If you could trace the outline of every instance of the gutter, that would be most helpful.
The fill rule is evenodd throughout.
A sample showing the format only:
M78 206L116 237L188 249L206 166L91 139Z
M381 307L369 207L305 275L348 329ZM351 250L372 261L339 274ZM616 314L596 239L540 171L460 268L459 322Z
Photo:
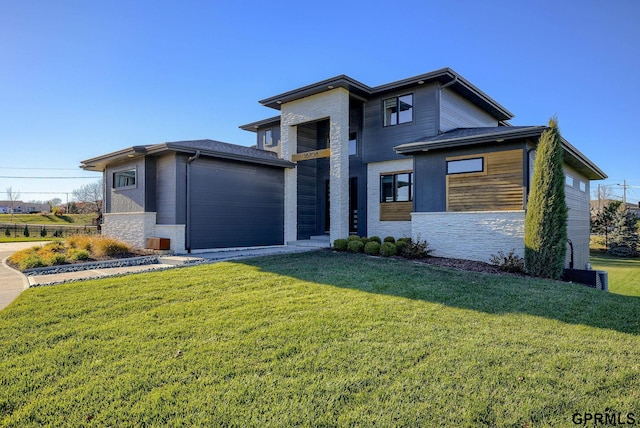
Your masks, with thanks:
M187 253L191 253L191 238L190 240L191 233L190 222L191 212L191 208L190 173L191 173L190 168L191 163L200 157L201 153L200 150L196 150L195 154L187 159L186 170L186 210L185 245Z

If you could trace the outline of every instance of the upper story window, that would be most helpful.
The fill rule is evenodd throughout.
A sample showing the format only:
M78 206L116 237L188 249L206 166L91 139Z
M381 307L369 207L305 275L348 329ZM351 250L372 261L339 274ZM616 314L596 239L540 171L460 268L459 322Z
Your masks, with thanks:
M113 188L132 187L136 185L136 168L127 170L119 171L113 173Z
M458 174L478 172L484 172L484 160L483 156L478 158L465 159L457 160L453 160L447 161L447 174Z
M272 129L266 129L263 138L263 146L266 147L272 146L274 145Z
M565 178L565 182L566 186L573 187L574 187L574 177L569 174L566 174Z
M413 200L413 189L412 172L402 172L404 173L388 174L382 174L380 187L381 191L381 202L408 202Z
M349 142L348 140L349 148L349 155L356 155L357 153L357 133L355 132L351 132L353 133L349 133Z
M384 120L384 126L391 126L414 121L413 120L413 94L408 94L383 100Z

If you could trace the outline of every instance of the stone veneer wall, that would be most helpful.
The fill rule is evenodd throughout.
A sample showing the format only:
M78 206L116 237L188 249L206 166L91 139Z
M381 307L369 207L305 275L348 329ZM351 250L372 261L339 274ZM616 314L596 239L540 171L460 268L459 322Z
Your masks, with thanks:
M412 238L426 240L434 251L431 255L440 257L459 258L486 262L490 262L490 257L500 251L507 253L513 250L519 257L524 257L525 211L503 211L475 212L426 212L412 213Z
M178 254L185 252L185 225L156 225L156 212L137 212L133 213L108 213L103 216L102 235L109 236L121 240L137 248L145 248L146 244L146 238L151 237L170 238L171 252Z
M297 153L297 125L318 120L329 118L330 122L329 136L330 140L330 193L331 197L330 206L330 241L347 236L349 232L348 216L349 212L349 162L348 145L349 123L349 92L341 87L332 90L281 105L281 154L283 159L291 160L291 155ZM297 240L297 169L285 169L285 227L284 236L285 242Z
M367 194L367 232L369 236L378 236L382 238L388 236L392 236L395 238L410 237L412 230L412 221L380 221L380 174L401 171L409 171L413 170L413 158L398 160L385 162L373 163L368 164L367 169L367 181L368 185Z

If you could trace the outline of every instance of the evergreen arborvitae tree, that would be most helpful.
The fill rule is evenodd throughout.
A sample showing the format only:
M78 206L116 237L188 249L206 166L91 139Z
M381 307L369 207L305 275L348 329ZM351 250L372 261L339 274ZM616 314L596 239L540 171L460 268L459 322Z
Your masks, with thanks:
M565 261L567 238L567 222L568 210L566 205L564 188L565 182L565 174L563 168L563 152L560 133L556 119L552 118L549 123L549 128L543 132L538 143L534 165L534 170L530 188L525 221L525 265L527 270L531 275L554 279L558 279L562 275Z
M637 228L637 218L635 214L629 210L626 204L622 204L615 214L613 221L613 229L610 234L610 248L607 253L615 256L624 257L638 257L639 236Z

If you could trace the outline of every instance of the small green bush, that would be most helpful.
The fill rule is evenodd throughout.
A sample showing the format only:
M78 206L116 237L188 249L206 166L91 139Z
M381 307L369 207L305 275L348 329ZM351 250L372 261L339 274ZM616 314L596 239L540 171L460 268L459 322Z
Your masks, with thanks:
M373 236L368 238L370 242L371 241L376 242L379 244L383 243L382 242L380 238L381 237L375 236Z
M46 266L52 266L56 265L65 264L67 261L65 254L53 252L49 254L48 254L42 258L43 261Z
M357 235L351 235L347 237L348 241L353 241L362 239Z
M362 237L361 240L366 247L366 244L370 242L370 239L366 237Z
M7 226L5 229L5 235L6 237L10 237L11 236L11 232L9 227Z
M380 254L380 250L381 246L380 244L374 241L370 241L364 246L364 250L365 254L369 255L373 255L375 256Z
M364 246L365 246L360 239L356 240L352 240L348 242L348 247L349 251L356 253L360 253L363 252Z
M336 239L333 246L335 250L340 251L347 251L349 241L346 239Z
M25 225L25 227L23 231L23 236L25 237L29 237L30 235L29 230L27 225Z
M503 271L515 273L521 273L525 272L525 264L524 259L515 254L515 250L513 248L509 253L505 254L504 252L500 251L496 254L490 257L491 264L495 266L499 269Z
M46 237L47 236L47 232L45 227L42 227L40 232L40 236L42 237Z
M29 269L41 267L45 267L46 265L42 258L35 253L31 253L20 259L17 263L18 267L22 271Z
M410 238L400 238L395 242L397 251L398 254L402 254L402 253L404 249L410 241Z
M396 242L394 237L390 236L388 236L383 239L383 242L387 242L394 243Z
M396 244L391 242L384 242L380 248L380 255L384 257L389 257L397 255L398 252Z

